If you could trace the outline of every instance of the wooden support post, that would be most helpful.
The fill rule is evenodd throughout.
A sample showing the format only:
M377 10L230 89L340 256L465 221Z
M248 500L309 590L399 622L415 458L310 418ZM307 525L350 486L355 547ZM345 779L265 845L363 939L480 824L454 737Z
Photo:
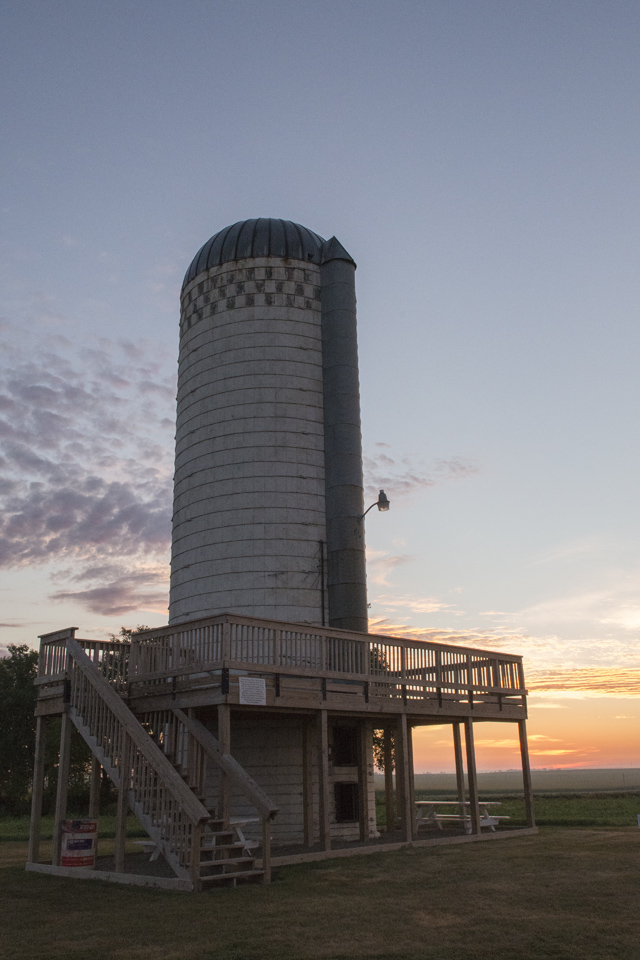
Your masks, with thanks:
M415 805L415 778L413 752L413 728L411 724L408 724L407 738L408 752L409 780L409 797L412 816L412 825L416 824L415 823L416 810ZM415 825L412 828L415 834Z
M411 804L410 772L409 753L410 748L409 743L407 719L406 714L402 713L399 718L397 726L398 734L396 740L396 779L399 811L402 829L407 841L413 840L415 814Z
M201 848L202 828L201 824L197 824L192 827L191 834L191 851L190 874L193 890L193 892L200 892L202 888L200 860L201 860Z
M461 804L466 798L465 792L464 769L461 737L460 722L454 722L452 726L454 749L456 775L457 793L458 800Z
M313 730L310 723L305 723L303 730L302 748L303 754L303 810L304 844L307 848L313 846L314 838L314 822L313 783L313 761L314 741Z
M384 728L384 761L385 795L386 825L387 832L395 830L395 813L394 794L393 771L393 750L392 729L388 726Z
M60 865L62 834L62 821L66 818L67 808L68 787L70 764L70 751L72 726L66 711L61 716L60 750L59 754L58 775L54 824L53 853L52 862L55 867Z
M265 814L262 818L262 852L263 874L263 883L271 883L271 819L269 815Z
M363 842L369 838L369 787L368 766L370 758L371 748L367 721L361 720L359 724L359 767L358 771L359 791L359 806L360 838Z
M523 780L524 794L526 817L528 827L535 827L535 823L534 804L527 738L526 727L526 720L520 720L518 721Z
M328 729L328 715L326 710L319 710L318 715L318 760L320 841L322 849L327 851L331 849L330 808L329 785L329 752Z
M46 717L38 716L36 723L36 731L34 767L32 786L32 796L28 862L37 863L39 859L42 805L43 793L46 734Z
M119 782L115 830L114 855L114 869L116 873L123 873L125 860L126 826L129 802L129 797L131 758L131 745L129 736L123 728L121 728L121 740L120 757L121 761L118 765Z
M94 819L98 818L99 814L100 800L101 766L97 758L93 755L91 764L90 779L89 818Z
M469 791L469 808L471 824L471 832L478 835L481 833L477 776L473 728L473 720L470 718L465 718L464 723L467 760L468 787Z
M231 748L230 708L228 704L219 704L217 709L218 717L218 740L222 755L230 755ZM231 796L229 777L220 769L219 780L218 816L224 823L226 829L230 818Z

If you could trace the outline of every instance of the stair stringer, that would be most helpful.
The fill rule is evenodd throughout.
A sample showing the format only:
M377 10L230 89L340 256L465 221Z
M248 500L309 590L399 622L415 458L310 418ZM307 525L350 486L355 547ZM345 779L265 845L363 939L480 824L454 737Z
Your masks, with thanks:
M190 881L190 872L184 868L170 848L168 842L164 840L160 832L151 819L144 811L141 804L136 801L132 791L128 791L128 802L130 808L150 837L160 849L165 859L179 879ZM116 768L112 764L99 745L96 739L89 731L75 707L69 706L69 715L70 719L101 765L118 790L120 789L120 778ZM149 735L145 732L145 737Z

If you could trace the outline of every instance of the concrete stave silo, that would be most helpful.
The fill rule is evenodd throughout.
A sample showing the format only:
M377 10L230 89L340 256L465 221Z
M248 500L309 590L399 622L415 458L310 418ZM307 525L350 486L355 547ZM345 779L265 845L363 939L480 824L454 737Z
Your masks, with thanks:
M225 612L296 622L324 623L348 629L367 630L363 524L362 469L353 260L335 238L327 242L313 232L286 220L242 220L215 235L197 254L186 275L182 293L170 621L176 623Z

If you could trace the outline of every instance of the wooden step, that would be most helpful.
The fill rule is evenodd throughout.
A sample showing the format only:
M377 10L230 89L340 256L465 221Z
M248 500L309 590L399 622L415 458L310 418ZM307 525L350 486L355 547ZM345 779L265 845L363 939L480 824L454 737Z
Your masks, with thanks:
M254 870L235 873L219 874L203 876L199 879L204 886L231 880L244 879L263 877L265 871L261 870Z
M200 867L224 867L228 865L233 865L234 867L239 864L246 863L254 863L256 858L252 857L238 857L240 858L235 858L200 861Z
M245 850L245 844L239 841L227 844L202 844L200 849L203 851L215 851L240 849L241 850Z

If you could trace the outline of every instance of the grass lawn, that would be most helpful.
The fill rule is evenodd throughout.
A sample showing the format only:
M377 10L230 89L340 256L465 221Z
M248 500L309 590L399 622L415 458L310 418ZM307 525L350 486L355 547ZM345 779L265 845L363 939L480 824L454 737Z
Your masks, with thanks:
M30 822L29 817L0 817L0 841L28 841ZM100 815L99 820L99 838L115 838L116 815ZM127 821L127 837L147 837L147 833L134 816L128 816ZM54 821L53 815L41 818L41 839L47 840L52 838ZM77 815L78 817L86 817L86 813ZM73 818L74 814L70 813L68 818Z
M24 872L25 841L8 840L0 844L0 956L6 960L287 960L364 958L418 960L637 960L640 956L640 830L630 826L593 828L544 827L538 836L363 856L278 869L271 886L250 886L188 894L50 877ZM101 843L104 854L112 840Z

